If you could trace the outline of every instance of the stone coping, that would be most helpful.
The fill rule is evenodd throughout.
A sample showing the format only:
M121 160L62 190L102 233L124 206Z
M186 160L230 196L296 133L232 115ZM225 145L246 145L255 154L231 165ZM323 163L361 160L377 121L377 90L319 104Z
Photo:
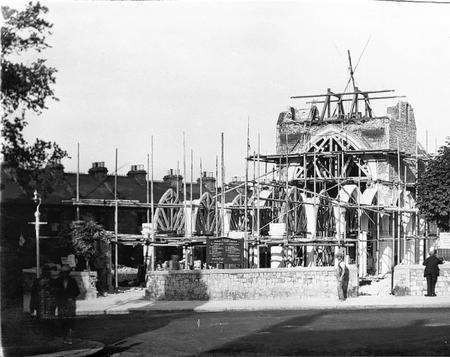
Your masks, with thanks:
M395 269L409 269L422 270L425 268L423 264L412 264L408 265L402 264L400 264L395 266ZM442 269L450 269L450 262L446 261L444 263L439 265L439 268Z
M200 274L204 275L219 274L243 274L266 273L271 273L296 272L315 272L334 271L336 267L332 266L328 266L324 267L301 267L279 268L259 268L237 269L218 269L176 270L149 271L146 275L157 275L180 274ZM353 263L352 265L348 265L349 269L356 269L356 267Z
M81 271L72 270L70 273L71 276L79 276L86 275L97 276L97 272L94 270L89 271L85 270ZM32 267L34 268L26 268L22 269L22 273L31 274L36 274L36 267ZM55 274L59 274L60 271L58 270L52 270L53 273L52 276Z

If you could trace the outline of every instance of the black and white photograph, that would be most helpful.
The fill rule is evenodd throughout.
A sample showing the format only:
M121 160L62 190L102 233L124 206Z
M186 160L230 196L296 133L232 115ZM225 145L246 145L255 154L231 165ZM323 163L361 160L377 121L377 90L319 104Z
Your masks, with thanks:
M0 276L1 302L0 356L78 357L83 356L450 356L450 1L424 0L1 0L1 79Z

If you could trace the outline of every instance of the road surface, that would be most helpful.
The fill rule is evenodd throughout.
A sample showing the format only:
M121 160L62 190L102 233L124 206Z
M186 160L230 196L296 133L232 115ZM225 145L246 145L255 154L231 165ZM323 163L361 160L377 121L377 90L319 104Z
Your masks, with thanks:
M279 355L450 355L450 309L382 309L378 310L343 310L236 312L203 313L187 312L137 312L125 315L94 316L78 318L75 327L74 338L87 339L101 342L106 345L104 350L95 356L178 356ZM38 327L28 324L26 328L33 329ZM57 330L48 333L58 334ZM23 336L28 335L22 330Z

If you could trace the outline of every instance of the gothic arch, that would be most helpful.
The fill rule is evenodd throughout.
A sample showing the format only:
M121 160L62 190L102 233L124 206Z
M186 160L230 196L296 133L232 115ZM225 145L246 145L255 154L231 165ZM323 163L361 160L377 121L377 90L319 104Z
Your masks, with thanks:
M348 149L349 150L362 150L369 149L369 145L366 141L356 137L353 133L342 129L338 126L334 125L329 125L319 129L309 141L306 145L306 151L314 152L314 148L317 142L324 138L334 138L340 141L343 141Z
M322 153L331 152L336 154L334 155L326 156L318 155L316 159L309 157L305 166L294 166L288 174L292 179L301 180L302 178L315 176L320 179L330 179L338 176L345 177L371 176L367 163L350 155L341 156L336 153L343 152L348 152L370 148L366 142L356 137L353 133L343 130L336 126L332 125L319 129L316 133L305 146L305 151L312 153ZM341 161L344 156L344 162Z

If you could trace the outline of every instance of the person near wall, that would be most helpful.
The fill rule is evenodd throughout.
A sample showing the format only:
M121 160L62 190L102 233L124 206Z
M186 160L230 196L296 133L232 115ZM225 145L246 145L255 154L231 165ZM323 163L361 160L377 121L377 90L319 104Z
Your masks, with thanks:
M177 255L172 255L170 260L168 264L169 271L170 270L179 270L181 269L179 261L179 256Z
M439 269L438 265L443 263L443 259L438 257L437 258L437 253L435 249L431 248L429 252L429 257L424 260L423 264L425 267L424 272L424 276L427 281L427 294L424 296L429 296L433 297L436 296L435 291L435 287L439 273Z
M98 255L94 261L94 263L97 273L97 279L96 286L99 296L107 296L107 293L112 289L109 285L109 281L108 276L110 272L109 265L109 258L106 254Z
M30 307L30 313L35 315L38 320L42 320L51 319L55 318L56 307L55 290L55 286L53 280L51 276L51 269L48 265L44 265L42 269L42 273L41 277L37 279L33 284L31 292Z
M349 280L349 270L345 262L345 256L343 252L338 252L336 255L337 262L336 263L336 274L337 282L338 298L342 301L346 300Z
M71 269L69 265L62 265L60 276L55 282L55 286L57 302L58 316L61 322L62 331L69 340L70 341L75 322L73 320L76 315L76 298L80 293L78 285L75 279L70 276Z

